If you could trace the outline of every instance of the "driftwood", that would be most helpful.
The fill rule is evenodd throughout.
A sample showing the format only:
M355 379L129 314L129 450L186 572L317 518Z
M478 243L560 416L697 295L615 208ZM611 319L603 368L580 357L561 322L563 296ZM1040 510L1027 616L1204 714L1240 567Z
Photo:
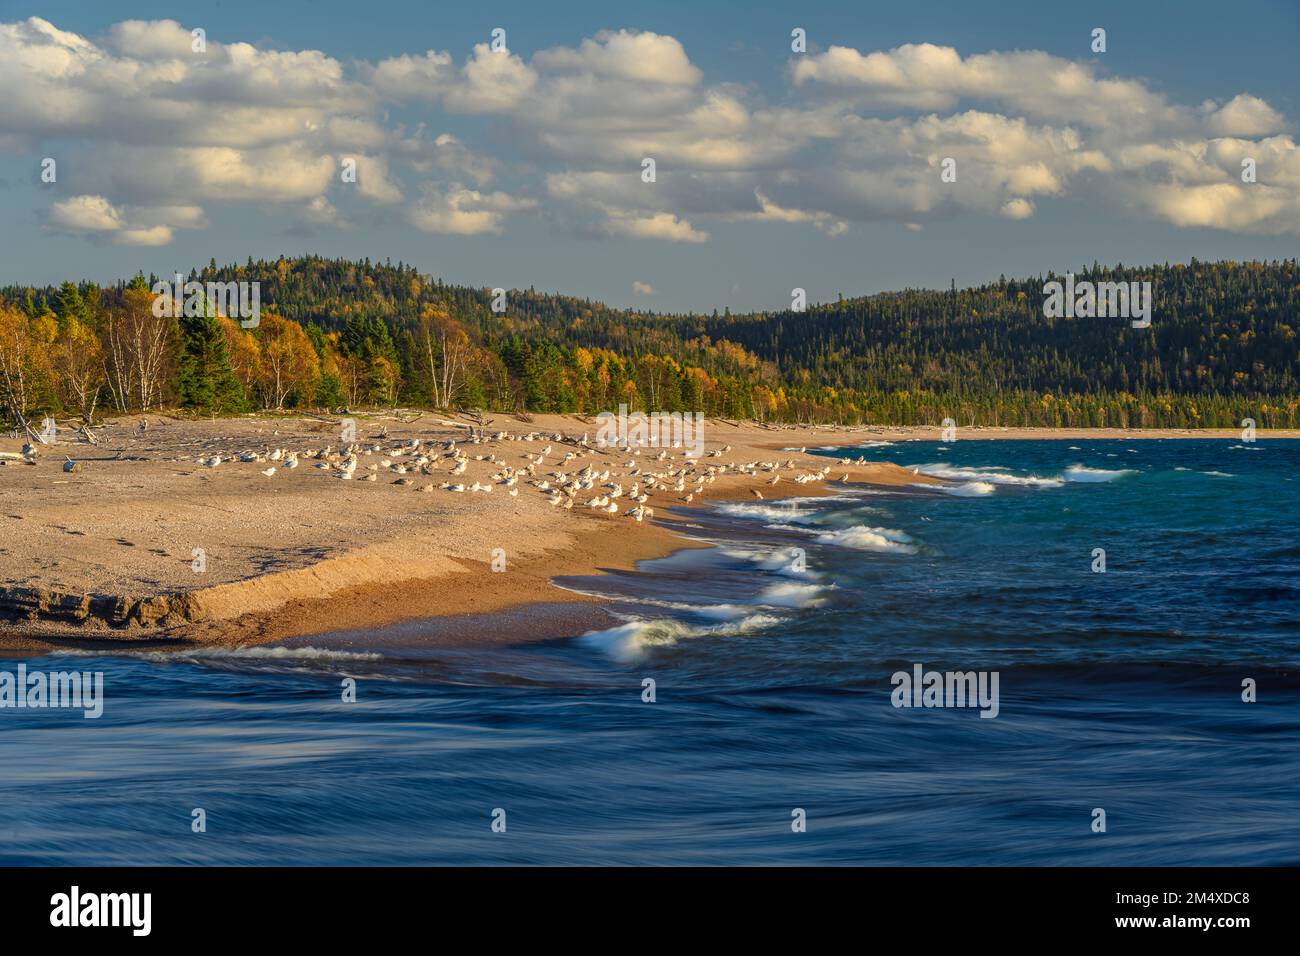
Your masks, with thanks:
M34 444L45 444L45 441L30 427L25 418L12 401L10 407L11 414L13 414L17 422Z
M301 417L315 421L333 425L338 423L337 419L333 418L327 418L303 412L296 413Z

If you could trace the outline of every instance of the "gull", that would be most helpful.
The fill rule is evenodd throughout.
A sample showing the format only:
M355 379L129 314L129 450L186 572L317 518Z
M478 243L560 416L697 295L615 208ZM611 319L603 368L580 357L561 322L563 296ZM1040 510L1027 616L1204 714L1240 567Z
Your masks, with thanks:
M215 455L201 461L202 464L208 467L213 468L217 467L220 464L222 460L220 455Z
M269 478L275 474L277 469L275 467L271 467L259 472L263 475Z
M287 469L293 469L298 467L299 463L297 456L292 456L285 461L283 467Z
M453 492L463 492L466 490L464 484L444 484L442 489Z

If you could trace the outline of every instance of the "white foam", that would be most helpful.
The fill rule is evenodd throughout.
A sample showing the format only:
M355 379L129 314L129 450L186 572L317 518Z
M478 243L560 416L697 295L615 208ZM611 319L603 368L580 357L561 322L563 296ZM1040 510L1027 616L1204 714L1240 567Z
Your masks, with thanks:
M760 604L777 607L802 608L812 606L820 601L823 589L820 585L804 584L796 582L780 582L770 586L762 592L758 599Z
M659 599L654 598L557 585L563 589L578 594L606 601L685 612L716 620L733 620L744 616L752 612L752 606L736 604L715 604L709 605Z
M822 532L814 539L819 543L836 545L861 550L892 553L915 554L918 550L913 543L913 539L904 532L894 529L869 527L859 525L848 528Z
M790 549L771 552L756 552L728 550L723 552L729 557L753 562L759 569L772 573L803 578L816 578L820 576L807 568L800 570L794 569L794 556ZM793 529L807 533L807 529Z
M996 486L990 482L982 481L970 481L960 485L951 485L939 486L918 484L914 486L931 490L936 489L948 494L961 497L975 497L993 494L996 490Z
M1125 475L1133 474L1133 471L1128 469L1114 470L1091 468L1081 465L1073 465L1064 470L1063 476L1066 480L1072 482L1103 482L1110 481Z
M1065 483L1059 478L1047 478L1036 476L1019 476L1007 473L1008 469L992 466L980 469L962 468L943 463L931 463L912 467L927 475L950 479L1006 485L1041 487L1060 487Z
M817 515L816 511L801 511L793 501L780 504L744 503L724 503L717 506L718 510L726 514L738 517L759 519L767 521L806 522L814 520Z
M749 633L769 627L778 622L778 617L761 613L751 615L735 623L708 627L694 627L673 619L633 620L615 627L586 633L577 639L580 643L594 648L618 660L628 662L637 660L652 648L674 646L681 640L707 636L731 636Z

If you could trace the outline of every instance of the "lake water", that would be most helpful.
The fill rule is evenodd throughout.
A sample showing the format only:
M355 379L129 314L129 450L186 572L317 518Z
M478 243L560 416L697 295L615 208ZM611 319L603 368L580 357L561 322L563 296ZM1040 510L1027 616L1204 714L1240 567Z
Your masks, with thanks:
M686 531L716 545L641 564L638 571L559 581L565 587L607 595L622 624L600 632L488 651L437 650L416 625L370 635L325 635L279 647L178 655L62 654L26 660L28 669L104 671L104 716L88 721L77 711L0 710L0 864L579 864L1300 864L1300 441L1074 441L902 442L834 453L888 460L958 480L952 493L917 489L711 506L689 512ZM892 674L922 670L997 672L998 716L984 719L976 707L894 707ZM356 679L356 703L341 701L343 678ZM206 833L191 832L193 809L206 812ZM1245 679L1255 681L1257 702L1242 702ZM1105 810L1106 832L1092 832L1095 809ZM491 829L495 809L505 811L505 833ZM791 828L796 809L806 815L806 833ZM1094 572L1097 549L1105 549L1106 573Z

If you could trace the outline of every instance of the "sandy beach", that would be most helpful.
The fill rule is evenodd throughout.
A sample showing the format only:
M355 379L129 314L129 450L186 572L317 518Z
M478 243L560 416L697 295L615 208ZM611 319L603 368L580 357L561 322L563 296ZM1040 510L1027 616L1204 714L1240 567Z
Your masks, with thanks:
M842 481L887 485L940 484L942 480L855 456L851 467L800 450L884 440L939 439L940 429L791 427L717 421L706 423L705 455L688 459L680 449L625 450L595 447L596 421L575 416L488 416L480 428L433 413L355 415L355 442L341 441L341 421L296 415L200 420L154 415L114 419L96 430L97 445L67 431L26 460L16 440L0 442L3 507L0 511L0 646L13 650L146 642L152 647L255 644L328 631L374 627L412 619L488 614L545 603L571 606L584 622L601 619L592 599L553 587L552 577L632 567L639 560L697 545L674 530L669 510L725 499L823 494ZM1240 437L1232 432L994 429L960 429L959 439ZM514 640L551 636L557 625L532 628L522 618L508 629Z
M487 613L539 602L587 603L591 600L550 586L552 576L631 567L638 560L692 545L672 530L667 508L723 498L821 493L824 478L890 484L937 481L888 465L862 465L822 475L828 461L781 448L862 442L866 432L709 423L705 455L695 462L676 449L629 451L578 444L596 432L593 420L566 416L490 416L483 424L485 439L471 440L471 427L433 414L357 416L352 457L337 422L296 415L213 420L144 416L119 418L97 429L95 446L69 432L25 461L18 441L0 442L3 540L0 550L0 642L9 649L41 650L56 643L95 646L107 641L148 641L154 646L208 642L246 644L417 618ZM590 467L586 488L564 492L555 505L557 476ZM613 485L624 494L598 510L588 502L613 495ZM641 506L659 511L636 522L628 513ZM669 476L646 488L648 472ZM635 490L647 496L642 504L629 500Z

